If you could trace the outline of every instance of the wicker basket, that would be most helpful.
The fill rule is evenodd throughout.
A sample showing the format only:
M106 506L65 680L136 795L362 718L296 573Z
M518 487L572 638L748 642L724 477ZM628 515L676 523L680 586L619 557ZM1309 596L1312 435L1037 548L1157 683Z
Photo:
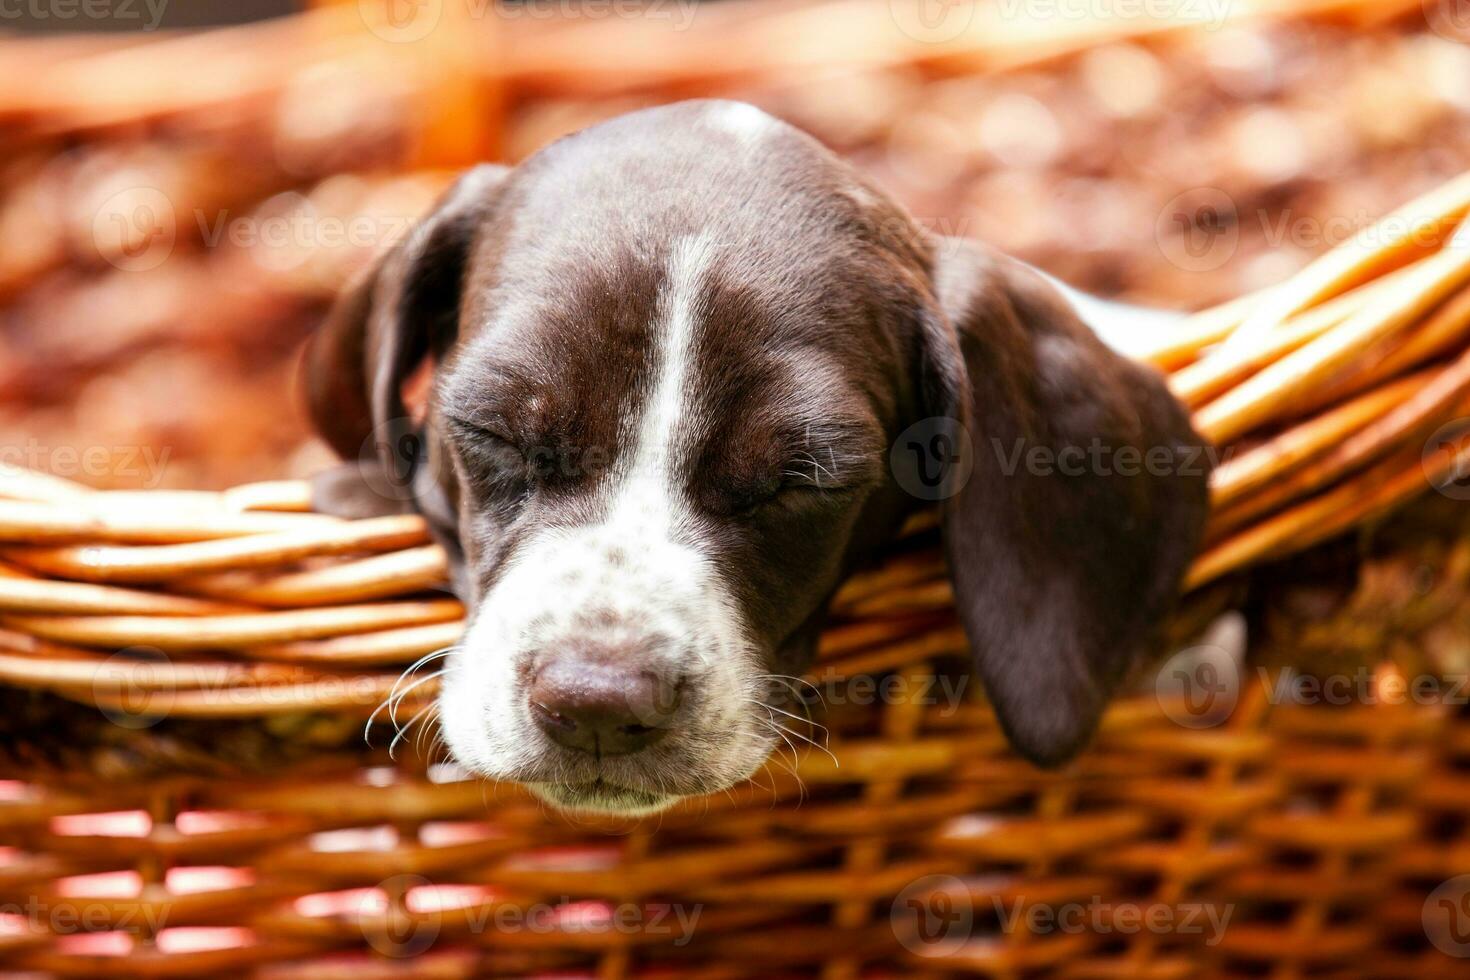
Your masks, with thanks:
M752 783L635 824L553 814L512 785L484 785L441 761L430 740L434 680L401 668L459 637L461 607L439 591L444 562L415 517L343 522L308 513L301 484L259 484L224 493L99 493L32 473L0 478L0 731L0 968L69 976L238 974L278 977L985 975L1000 977L1463 977L1470 933L1470 728L1463 713L1470 547L1456 485L1423 492L1470 457L1464 431L1443 432L1467 397L1470 262L1444 242L1470 206L1463 180L1407 208L1446 227L1442 237L1337 250L1280 290L1203 314L1166 348L1139 354L1168 369L1208 435L1235 453L1215 479L1215 524L1167 636L1175 657L1146 671L1108 714L1094 748L1062 773L1040 773L1012 755L968 674L930 519L916 519L884 562L844 586L815 673L818 747L776 758ZM1241 612L1250 655L1242 664L1219 633L1226 610Z
M778 759L751 787L685 806L646 825L591 824L550 812L515 788L470 781L409 739L389 760L390 731L375 731L376 750L362 746L362 723L397 677L370 664L386 654L361 641L268 639L287 662L229 662L230 678L205 676L199 658L83 655L54 641L10 639L4 660L7 750L0 792L5 920L0 964L73 976L219 973L257 966L271 977L538 975L854 976L875 967L1006 976L1461 976L1464 966L1426 941L1426 895L1470 866L1470 728L1456 708L1388 693L1423 651L1467 642L1462 626L1470 537L1446 546L1447 502L1436 499L1351 547L1341 541L1194 595L1180 612L1174 634L1188 635L1224 607L1250 610L1255 662L1235 683L1214 683L1218 703L1178 703L1151 690L1114 706L1093 749L1063 774L1040 773L1013 756L957 663L964 645L935 580L920 573L926 541L848 589L817 670L833 757L812 749L795 760L800 784ZM1368 682L1376 697L1348 707L1283 703L1278 665L1287 657ZM435 602L360 605L432 620ZM433 623L387 630L379 638L435 631ZM150 620L134 614L101 625L133 629ZM112 677L121 660L142 671Z

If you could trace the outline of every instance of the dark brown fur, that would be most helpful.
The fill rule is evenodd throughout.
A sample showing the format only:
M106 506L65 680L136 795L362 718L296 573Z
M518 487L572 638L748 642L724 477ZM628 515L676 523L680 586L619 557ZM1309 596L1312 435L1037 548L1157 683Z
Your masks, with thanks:
M647 393L658 299L672 242L705 232L721 245L701 294L692 392L698 400L683 490L699 514L702 543L729 579L772 671L797 673L810 661L824 605L845 574L870 556L919 501L904 492L889 465L889 448L909 424L936 415L957 420L973 441L974 475L942 506L957 603L999 718L1020 750L1041 764L1064 762L1086 742L1112 689L1173 597L1205 518L1207 473L1055 475L1004 471L993 442L1060 448L1096 440L1115 448L1196 447L1201 441L1158 376L1109 352L1039 276L979 246L926 236L898 207L806 135L780 126L754 146L706 122L720 104L693 102L632 114L564 139L514 169L482 167L463 179L413 237L343 301L309 354L312 417L336 450L373 472L393 470L403 498L424 512L455 560L457 587L471 605L495 584L496 569L530 527L597 520L599 477L625 453L626 420ZM421 427L406 421L397 387L423 356L440 356L430 415ZM413 456L395 447L417 430L425 450Z

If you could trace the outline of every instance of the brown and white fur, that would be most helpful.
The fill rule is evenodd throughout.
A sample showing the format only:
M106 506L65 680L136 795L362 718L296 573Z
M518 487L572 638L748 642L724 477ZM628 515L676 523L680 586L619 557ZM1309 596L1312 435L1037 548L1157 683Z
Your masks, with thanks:
M897 205L810 137L748 105L700 100L632 113L559 140L512 169L486 165L466 173L410 237L342 299L308 354L309 405L319 431L380 493L382 509L416 507L447 550L470 624L444 675L439 714L448 745L459 762L490 778L521 780L554 805L638 814L732 785L757 770L777 743L766 705L783 705L782 678L809 666L827 602L845 575L871 557L909 513L939 497L957 607L990 698L1014 746L1040 765L1063 763L1087 742L1109 695L1172 600L1205 518L1207 473L1187 415L1154 372L1108 350L1043 276L978 244L928 235ZM1064 473L1008 464L1014 449L1099 446L1182 463L1125 473L1111 466ZM934 418L949 420L966 445L932 461L943 479L933 494L910 494L926 443L891 452L901 433ZM409 419L399 389L427 358L436 365L426 418Z

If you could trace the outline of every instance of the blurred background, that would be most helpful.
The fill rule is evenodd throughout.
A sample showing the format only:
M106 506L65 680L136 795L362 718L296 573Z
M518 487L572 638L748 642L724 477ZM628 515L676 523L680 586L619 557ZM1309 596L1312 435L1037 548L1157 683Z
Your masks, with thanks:
M27 465L101 486L207 488L314 471L327 463L327 450L307 436L295 383L300 344L343 282L409 227L458 168L481 159L517 161L558 136L638 106L709 94L748 100L806 129L855 162L937 233L976 236L1097 293L1194 310L1279 281L1389 208L1465 169L1470 158L1470 3L1459 0L724 0L342 0L0 0L0 464Z

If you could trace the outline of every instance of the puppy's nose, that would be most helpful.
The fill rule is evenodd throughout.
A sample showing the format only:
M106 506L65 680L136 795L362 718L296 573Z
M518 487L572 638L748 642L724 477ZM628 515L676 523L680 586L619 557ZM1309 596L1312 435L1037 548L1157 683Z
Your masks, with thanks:
M538 670L528 690L531 711L541 729L552 739L565 747L603 756L627 754L640 751L663 738L679 702L682 686L648 669L571 657L555 659Z

